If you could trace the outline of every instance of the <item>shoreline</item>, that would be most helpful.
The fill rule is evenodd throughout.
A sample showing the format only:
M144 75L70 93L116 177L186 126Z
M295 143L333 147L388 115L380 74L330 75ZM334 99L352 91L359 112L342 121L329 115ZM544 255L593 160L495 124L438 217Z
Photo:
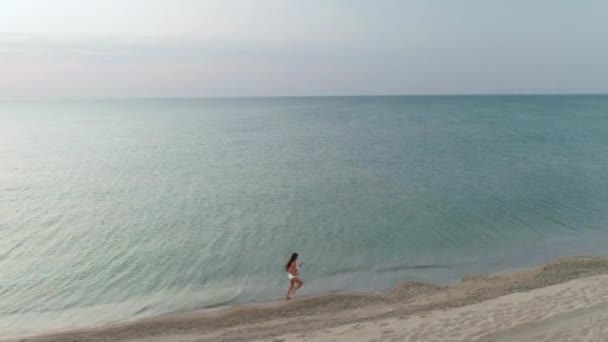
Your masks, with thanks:
M308 334L351 325L359 325L381 320L406 320L413 317L475 305L510 295L524 293L590 277L608 275L608 257L568 257L521 271L485 276L469 276L456 283L441 285L416 282L407 282L389 291L377 293L332 292L307 296L289 301L273 301L260 304L246 304L209 311L172 314L78 330L48 333L36 336L11 338L1 341L100 341L104 340L125 341L243 341L272 338L285 335L287 339L302 339Z

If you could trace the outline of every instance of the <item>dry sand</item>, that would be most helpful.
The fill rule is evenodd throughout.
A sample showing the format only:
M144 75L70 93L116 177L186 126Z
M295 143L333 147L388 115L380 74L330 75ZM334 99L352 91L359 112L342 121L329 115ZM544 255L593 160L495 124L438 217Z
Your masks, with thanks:
M378 294L329 294L290 302L246 306L215 313L195 313L175 315L92 329L33 337L17 341L249 341L254 340L277 341L529 341L608 341L608 259L593 257L566 258L534 269L506 275L469 278L451 286L442 286L408 282L389 292Z

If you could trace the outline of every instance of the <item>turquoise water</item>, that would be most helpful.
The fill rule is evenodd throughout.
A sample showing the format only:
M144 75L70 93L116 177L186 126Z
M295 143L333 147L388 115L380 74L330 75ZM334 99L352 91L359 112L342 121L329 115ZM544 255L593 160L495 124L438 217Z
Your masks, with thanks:
M0 336L86 326L160 314L283 298L287 283L283 265L291 252L298 251L303 260L304 295L333 290L381 290L405 280L444 282L457 280L464 275L523 267L562 255L603 253L608 241L608 96L471 96L463 97L354 97L247 99L209 99L0 102Z

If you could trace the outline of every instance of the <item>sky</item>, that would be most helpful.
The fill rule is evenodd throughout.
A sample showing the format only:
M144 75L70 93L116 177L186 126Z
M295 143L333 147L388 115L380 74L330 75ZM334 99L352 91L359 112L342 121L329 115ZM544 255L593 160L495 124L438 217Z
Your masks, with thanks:
M296 96L333 95L436 94L608 93L608 0L299 0L0 0L0 98L212 97L223 96Z

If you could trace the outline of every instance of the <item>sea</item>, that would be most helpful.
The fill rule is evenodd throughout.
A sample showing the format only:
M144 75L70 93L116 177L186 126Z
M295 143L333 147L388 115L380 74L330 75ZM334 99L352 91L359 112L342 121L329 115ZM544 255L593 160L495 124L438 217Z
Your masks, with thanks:
M304 286L296 296L309 296L336 291L383 291L410 280L437 283L458 282L463 276L506 272L573 255L608 255L608 96L592 95L514 96L393 96L194 99L20 100L0 102L0 338L87 327L167 314L282 300L289 284L284 265L292 252L299 252Z

